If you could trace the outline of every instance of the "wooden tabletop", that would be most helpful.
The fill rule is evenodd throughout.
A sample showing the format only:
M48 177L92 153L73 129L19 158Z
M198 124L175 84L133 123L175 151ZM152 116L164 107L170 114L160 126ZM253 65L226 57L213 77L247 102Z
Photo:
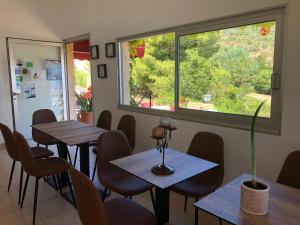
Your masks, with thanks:
M100 128L94 127L84 123L78 121L72 120L68 120L70 121L65 121L50 123L45 123L36 125L32 125L32 127L55 138L68 145L76 145L89 142L96 141L100 135L106 131L106 130Z
M160 154L158 150L154 149L139 153L126 157L117 160L111 161L111 163L148 182L162 189L164 189L189 178L193 176L208 170L218 165L216 164L187 154L168 148L165 153L165 163L173 167L176 171L172 174L167 176L162 176L156 175L151 172L151 168L155 165L161 163L162 159L162 154Z
M245 213L240 208L240 185L242 180L249 179L251 175L245 174L237 178L206 197L195 203L194 206L216 216L230 223L238 225L300 225L300 190L269 181L265 181L270 185L269 207L269 211L267 215L261 216L256 216Z

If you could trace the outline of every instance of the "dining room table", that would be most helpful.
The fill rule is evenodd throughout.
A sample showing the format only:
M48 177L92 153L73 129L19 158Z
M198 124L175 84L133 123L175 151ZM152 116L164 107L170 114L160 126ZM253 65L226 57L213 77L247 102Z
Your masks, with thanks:
M80 152L80 171L90 177L90 162L89 151L90 143L98 140L100 135L107 131L107 130L89 125L90 124L83 123L79 121L73 120L65 120L65 121L37 124L32 126L32 128L37 130L50 136L58 140L59 141L58 148L58 156L67 160L68 146L79 146ZM67 174L63 173L61 176L61 182L62 186L67 186L67 180L66 178ZM71 200L69 193L64 193L64 197L69 201Z
M152 184L155 188L155 213L159 221L159 224L161 225L169 222L170 194L171 187L175 184L185 180L200 173L202 173L214 167L218 166L217 164L189 155L180 151L169 148L165 149L165 163L169 165L174 169L174 173L167 175L159 175L155 174L151 171L152 167L156 165L161 163L161 153L157 149L153 149L131 155L126 157L111 161L112 164Z
M298 189L274 182L259 177L258 180L266 183L269 185L269 202L268 213L265 215L253 215L245 212L240 208L241 184L243 180L251 180L252 176L249 174L243 174L223 186L214 192L208 195L194 204L196 208L219 218L219 221L225 221L228 223L236 225L300 225L300 190Z

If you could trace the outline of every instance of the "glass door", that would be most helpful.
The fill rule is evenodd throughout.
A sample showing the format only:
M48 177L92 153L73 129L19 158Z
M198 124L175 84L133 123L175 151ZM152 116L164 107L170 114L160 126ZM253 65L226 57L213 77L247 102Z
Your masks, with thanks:
M14 120L15 129L22 133L26 138L31 139L31 128L33 112L39 109L51 109L55 114L58 121L67 119L67 103L66 90L64 50L63 43L59 43L18 39L8 38L8 45L9 57L11 80L11 84Z

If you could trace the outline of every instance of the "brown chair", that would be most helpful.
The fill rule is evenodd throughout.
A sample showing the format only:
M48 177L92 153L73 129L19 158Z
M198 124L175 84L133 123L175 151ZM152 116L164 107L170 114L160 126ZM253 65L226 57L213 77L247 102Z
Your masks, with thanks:
M68 162L63 159L56 157L45 159L34 159L33 155L27 142L23 135L15 131L13 132L16 141L22 167L27 174L21 202L21 208L22 208L24 201L26 193L28 182L29 176L33 176L36 177L35 186L34 204L33 211L33 225L35 225L35 221L37 205L38 190L39 182L39 178L46 177L68 172L70 165ZM67 175L67 182L69 186L74 202L75 202L72 189L69 179ZM61 195L62 193L60 184L60 186Z
M157 221L156 217L147 209L139 205L131 200L124 198L116 198L103 203L101 199L97 190L87 176L73 168L71 168L70 171L74 187L75 197L76 195L77 208L79 216L83 225L149 225L156 225Z
M15 165L16 162L20 161L19 153L17 149L17 144L16 142L13 134L9 127L1 123L0 124L0 129L2 133L5 143L6 149L8 153L8 154L13 160L11 171L9 179L8 192L9 192L13 176ZM46 158L53 156L54 154L53 152L44 148L40 147L33 147L31 149L33 156L35 159ZM19 190L19 203L20 205L22 187L23 181L23 168L21 167L20 177Z
M100 114L98 118L96 126L99 128L105 129L106 130L110 130L111 128L112 115L110 111L108 110L103 110ZM74 167L75 167L77 159L78 152L79 150L79 146L77 146L74 160ZM94 180L95 173L97 162L97 158L96 156L93 173L92 180ZM97 142L94 142L90 143L90 146L96 146L97 144ZM94 147L93 151L96 155L97 152L95 148Z
M149 190L150 194L154 209L155 209L154 197L152 190L152 185L133 175L111 164L110 161L131 155L131 149L126 137L122 131L111 131L103 133L99 138L98 141L97 151L98 149L99 160L97 168L98 168L98 175L100 182L104 185L105 189L103 195L103 200L105 200L106 194L108 189L126 197L129 197L143 193Z
M278 183L290 186L295 188L300 189L300 181L299 177L300 167L300 151L295 151L291 153L290 153L286 159L280 172L279 176L277 180Z
M126 136L129 143L131 147L131 150L134 151L135 145L135 139L136 127L136 123L135 118L131 115L123 115L120 120L118 125L117 130L121 130Z
M32 118L32 125L40 124L45 123L57 122L56 116L55 115L53 111L49 109L41 109L34 112ZM32 129L32 137L35 142L36 142L38 147L39 147L40 144L45 145L48 150L48 145L58 145L59 143L60 142L56 139L52 137L33 128ZM71 158L69 152L70 151L67 151L67 155L70 162L71 164L72 162Z
M185 196L185 210L186 212L187 198L189 197L194 198L196 202L198 199L203 197L214 191L222 184L224 176L224 152L223 139L219 135L207 132L198 132L194 137L190 145L187 153L196 157L213 162L218 164L218 166L209 170L205 172L192 177L173 186L172 185L172 190L175 192ZM195 207L195 224L198 224L198 212Z
M123 115L120 120L118 125L117 130L118 130L122 131L125 135L129 143L131 148L131 151L132 153L135 147L135 136L136 122L134 117L130 115ZM93 152L97 155L96 158L93 170L92 181L94 181L95 174L98 161L97 149L95 148L94 147Z

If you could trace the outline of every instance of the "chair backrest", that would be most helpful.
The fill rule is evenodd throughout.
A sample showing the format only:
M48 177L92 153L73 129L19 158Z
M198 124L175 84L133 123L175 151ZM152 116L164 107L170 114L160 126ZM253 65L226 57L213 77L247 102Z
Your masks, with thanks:
M19 153L20 159L22 166L26 173L27 173L34 176L36 173L36 162L34 158L30 147L27 141L24 136L20 133L16 131L14 131L13 134L15 138L17 144L17 148Z
M55 115L53 111L49 109L41 109L34 112L32 118L32 125L40 124L44 123L57 122L56 116ZM35 142L40 143L41 140L45 140L51 137L48 136L48 135L41 132L33 128L32 131L32 137Z
M131 115L123 115L120 120L118 125L117 130L121 130L126 136L130 145L132 150L130 151L133 151L135 147L135 137L136 123L135 118Z
M112 116L111 112L109 110L105 110L101 112L98 118L97 124L96 126L103 129L110 130L111 130L111 126Z
M202 174L202 179L207 181L207 182L221 185L223 181L224 175L224 145L222 137L216 134L208 132L198 132L193 138L188 150L188 154L192 155L199 158L213 162L218 164L218 166Z
M99 139L98 140L97 150L99 155L99 161L100 165L102 165L111 161L117 159L131 155L131 148L129 143L125 135L122 131L109 131L100 135Z
M76 201L76 205L79 216L83 225L108 225L105 208L103 203L98 192L88 177L82 173L71 167L70 172L74 188L75 195Z
M10 128L5 125L1 123L0 124L0 129L2 133L4 140L6 149L8 153L8 154L13 160L20 161L19 152L18 154L17 144L15 140L14 136Z
M290 186L296 188L300 189L300 181L299 177L300 169L300 151L295 151L291 153L290 153L286 159L281 170L278 178L277 181L279 183Z

